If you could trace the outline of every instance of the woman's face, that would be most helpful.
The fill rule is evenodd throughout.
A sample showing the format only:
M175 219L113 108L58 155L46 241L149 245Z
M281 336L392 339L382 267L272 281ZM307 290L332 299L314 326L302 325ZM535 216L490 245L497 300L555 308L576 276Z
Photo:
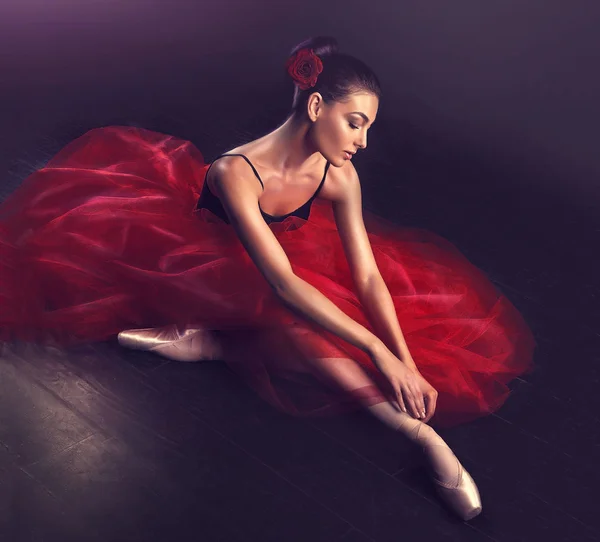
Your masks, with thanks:
M374 123L378 110L379 100L374 94L364 91L350 94L345 102L333 102L326 104L318 93L310 97L308 102L309 116L313 122L311 129L311 141L318 151L335 167L341 167L349 160L356 151L367 146L367 131Z

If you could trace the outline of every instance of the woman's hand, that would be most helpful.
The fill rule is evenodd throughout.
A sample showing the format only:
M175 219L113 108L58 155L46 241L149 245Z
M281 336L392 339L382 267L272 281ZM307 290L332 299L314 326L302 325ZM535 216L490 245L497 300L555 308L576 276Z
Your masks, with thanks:
M412 371L417 375L417 384L421 393L423 394L426 406L426 417L420 421L427 423L433 416L435 412L438 395L438 393L416 369Z
M425 382L421 376L406 365L397 357L381 342L371 353L371 359L376 366L390 383L400 409L407 413L409 409L412 416L418 419L422 419L426 417L426 413L424 399L419 378Z

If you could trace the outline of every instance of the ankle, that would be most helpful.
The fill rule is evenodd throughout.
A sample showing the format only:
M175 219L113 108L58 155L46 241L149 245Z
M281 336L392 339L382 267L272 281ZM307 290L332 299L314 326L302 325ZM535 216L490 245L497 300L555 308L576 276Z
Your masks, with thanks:
M438 433L433 428L426 424L419 422L419 425L414 428L414 442L425 449L434 446L438 446L449 447Z

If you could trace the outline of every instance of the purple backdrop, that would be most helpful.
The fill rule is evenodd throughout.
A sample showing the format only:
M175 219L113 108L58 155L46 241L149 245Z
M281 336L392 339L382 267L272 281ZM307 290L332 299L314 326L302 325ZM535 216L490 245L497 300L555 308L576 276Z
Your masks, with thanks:
M1 97L0 166L4 169L34 137L69 118L93 120L95 112L111 109L116 115L140 106L168 108L179 103L191 104L190 118L201 121L206 110L206 133L220 120L213 112L229 97L240 99L247 89L259 96L283 87L281 69L288 49L302 38L319 33L336 35L343 49L356 54L375 66L386 90L381 112L392 140L404 141L403 129L412 126L446 141L449 147L494 159L499 164L518 162L536 173L523 174L519 182L538 184L540 190L560 192L567 199L594 207L600 203L600 155L596 150L600 134L600 37L600 5L593 1L461 0L320 2L308 0L221 2L214 0L121 0L4 0L0 6L0 89ZM291 97L274 94L287 103ZM245 106L253 108L253 98Z

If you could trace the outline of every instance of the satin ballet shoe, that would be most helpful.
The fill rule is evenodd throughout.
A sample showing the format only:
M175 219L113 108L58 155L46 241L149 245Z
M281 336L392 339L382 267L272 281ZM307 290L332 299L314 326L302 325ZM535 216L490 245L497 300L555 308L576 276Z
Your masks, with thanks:
M164 327L156 328L133 329L121 331L117 336L118 342L121 346L131 349L147 351L156 346L178 340L181 336L176 325L169 325Z
M481 513L482 509L481 499L479 491L472 477L464 468L458 459L447 445L432 444L430 447L438 448L443 453L449 455L448 459L454 461L458 468L458 474L456 482L450 483L441 481L436 475L434 469L430 467L432 474L431 478L434 483L437 492L440 497L453 511L457 515L464 521L471 520ZM423 449L428 452L426 448Z
M482 511L481 501L478 489L472 478L462 466L456 456L442 438L432 427L404 412L400 412L389 402L383 402L367 407L370 412L391 428L403 434L422 449L428 460L428 467L437 492L452 511L465 521L474 518Z
M181 361L203 361L217 359L217 348L214 340L212 340L211 331L201 328L186 328L181 333L175 324L159 328L132 329L120 332L117 337L119 344L124 347L135 350L150 351L172 360Z
M431 427L426 424L418 422L412 431L413 438L422 448L429 461L428 465L431 477L437 492L440 497L452 511L464 521L472 519L481 513L482 507L479 491L474 481L447 444Z

